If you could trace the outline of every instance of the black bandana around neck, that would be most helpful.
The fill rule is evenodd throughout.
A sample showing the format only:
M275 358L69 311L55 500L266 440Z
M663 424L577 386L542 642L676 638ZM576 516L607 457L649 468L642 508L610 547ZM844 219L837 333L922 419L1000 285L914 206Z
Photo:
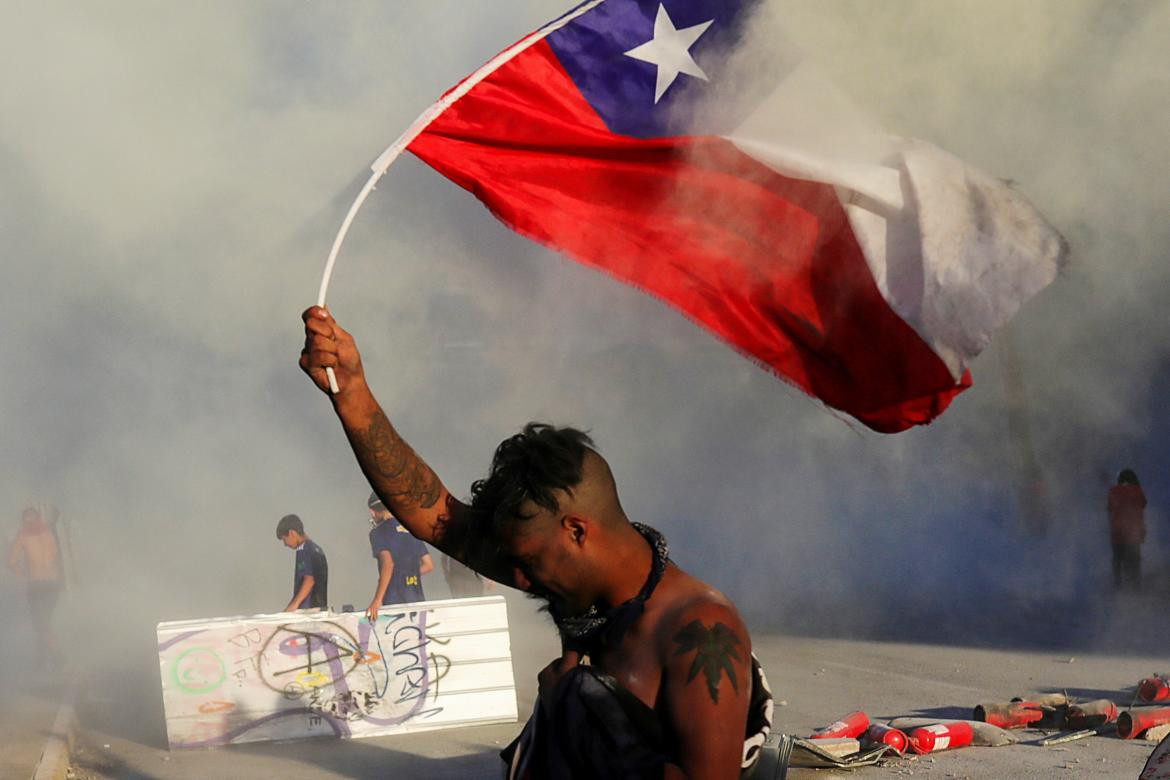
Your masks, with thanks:
M669 562L669 549L665 537L654 529L641 523L633 522L633 526L646 540L652 548L652 567L646 582L638 594L629 600L609 609L603 614L594 606L582 615L570 617L558 616L554 608L549 609L567 647L589 653L617 645L625 631L643 614L645 603L651 596L661 579Z

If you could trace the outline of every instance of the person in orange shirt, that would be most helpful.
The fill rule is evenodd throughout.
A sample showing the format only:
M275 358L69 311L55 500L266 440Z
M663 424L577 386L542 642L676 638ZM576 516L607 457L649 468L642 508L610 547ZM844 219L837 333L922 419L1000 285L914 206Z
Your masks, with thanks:
M62 587L62 565L60 549L55 533L37 509L31 506L24 509L22 516L22 526L9 548L7 564L9 569L27 580L28 603L38 645L38 665L43 665L48 661L55 660L58 654L55 638L52 629L52 615L60 596Z
M1144 513L1147 501L1135 472L1128 468L1121 471L1116 484L1110 488L1107 502L1112 550L1112 566L1115 585L1118 589L1129 586L1136 590L1141 586L1141 544L1145 542L1146 532Z

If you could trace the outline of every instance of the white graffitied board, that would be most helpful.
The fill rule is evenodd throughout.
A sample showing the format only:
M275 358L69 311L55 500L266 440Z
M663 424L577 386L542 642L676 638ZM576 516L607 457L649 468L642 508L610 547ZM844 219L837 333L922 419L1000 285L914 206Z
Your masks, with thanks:
M160 670L168 739L171 748L204 747L246 742L326 736L353 738L517 720L517 709L505 601L501 596L390 605L382 609L375 627L360 613L294 613L160 623L157 628Z

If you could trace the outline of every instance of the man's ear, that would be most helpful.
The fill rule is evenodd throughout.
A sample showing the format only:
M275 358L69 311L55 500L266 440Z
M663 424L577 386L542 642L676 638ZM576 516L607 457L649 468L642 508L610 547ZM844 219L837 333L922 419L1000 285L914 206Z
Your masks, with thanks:
M579 515L571 514L566 514L561 521L562 527L569 532L570 537L575 544L579 546L583 544L587 536L590 529L590 521L586 518Z

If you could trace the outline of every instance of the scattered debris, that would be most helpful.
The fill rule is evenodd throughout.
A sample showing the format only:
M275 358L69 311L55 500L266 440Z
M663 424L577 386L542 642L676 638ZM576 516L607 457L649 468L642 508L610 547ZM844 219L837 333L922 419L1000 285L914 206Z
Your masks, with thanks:
M821 738L814 741L819 750L836 758L842 758L859 752L861 747L860 743L857 739L840 737L838 738Z
M1164 724L1147 729L1143 737L1146 741L1153 742L1160 742L1168 735L1170 735L1170 724Z
M1170 780L1170 675L1155 675L1139 681L1136 697L1144 701L1166 702L1158 706L1132 706L1122 711L1115 700L1104 698L1079 703L1064 693L1052 693L977 704L973 720L914 717L897 717L887 723L871 722L865 711L854 711L816 732L807 739L793 739L792 767L851 768L876 764L891 756L904 757L908 762L892 767L897 774L913 775L914 760L923 755L919 770L929 770L935 759L926 754L972 746L1004 746L1020 742L1020 737L1007 729L1027 729L1053 732L1027 743L1067 754L1069 748L1056 746L1077 742L1080 749L1088 738L1115 734L1124 739L1143 737L1146 741L1160 743L1155 755L1162 751L1162 763L1155 766L1155 774L1143 773L1142 780ZM1076 770L1082 759L1069 756L1062 760L1064 770Z
M1041 746L1049 746L1071 742L1098 735L1097 729L1084 729L1084 730L1069 732L1040 740L1037 744Z
M885 745L876 746L862 750L855 749L853 753L844 755L836 755L824 749L827 744L831 745L834 743L824 740L794 739L789 766L793 767L810 768L852 768L875 765L893 750ZM851 740L854 746L858 745L857 741Z

